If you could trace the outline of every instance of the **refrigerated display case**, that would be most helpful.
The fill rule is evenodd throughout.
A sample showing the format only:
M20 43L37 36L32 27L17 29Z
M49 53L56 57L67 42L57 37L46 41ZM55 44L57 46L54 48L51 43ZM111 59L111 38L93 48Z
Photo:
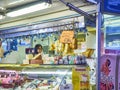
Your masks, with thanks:
M17 71L13 70L0 70L0 83L2 87L7 88L14 87L14 85L18 85L17 86L21 85L24 81L24 79L19 75Z
M1 70L3 74L5 72L8 71L8 72L12 72L15 71L17 73L19 72L19 78L22 78L22 79L24 82L22 82L22 84L19 85L15 84L13 82L11 83L12 87L7 87L6 84L4 82L0 85L0 90L4 89L3 90L11 90L11 89L14 89L14 90L76 90L74 89L74 85L73 82L75 81L73 79L74 79L73 76L75 75L75 73L73 74L73 70L75 72L76 69L78 71L78 70L82 70L82 72L83 72L83 70L85 70L84 72L87 72L89 74L89 71L86 71L85 68L88 68L88 66L87 65L40 65L40 66L36 66L34 65L34 66L31 65L31 66L28 66L27 65L26 66L24 65L24 66L19 66L19 65L16 65L14 68L13 66L8 66L3 68L3 67L0 67ZM86 77L85 73L80 74L80 71L79 71L79 73L77 73L77 75L79 74L79 76L81 76L81 79L80 79L82 81L82 80L85 80L84 82L88 82L89 80ZM11 78L11 76L8 77ZM84 88L85 88L85 85L84 85ZM5 85L4 87L3 84ZM83 77L84 75L85 77ZM82 77L84 78L82 79ZM83 75L83 76L80 75ZM87 79L87 80L86 80Z

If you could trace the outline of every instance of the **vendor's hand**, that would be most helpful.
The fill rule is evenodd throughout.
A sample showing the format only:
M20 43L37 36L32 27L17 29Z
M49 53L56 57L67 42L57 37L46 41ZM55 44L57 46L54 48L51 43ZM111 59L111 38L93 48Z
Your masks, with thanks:
M31 59L36 59L41 55L43 54L40 53L38 54L34 57Z

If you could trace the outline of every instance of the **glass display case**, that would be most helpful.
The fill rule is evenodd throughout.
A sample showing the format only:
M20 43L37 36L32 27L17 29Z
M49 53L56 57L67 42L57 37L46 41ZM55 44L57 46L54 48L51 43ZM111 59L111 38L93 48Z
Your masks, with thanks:
M85 68L88 66L82 65L42 65L38 66L32 65L34 66L26 65L9 65L5 67L1 66L0 67L0 90L73 90L74 84L72 80L73 80L73 75L75 78L77 74L78 75L80 76L81 69L83 73L84 71L85 69L85 71L84 75L82 72L81 76L83 74L83 80L86 80L86 76L85 75L86 71ZM74 75L72 74L73 70L74 68ZM80 71L79 74L76 72L79 71ZM85 81L87 82L90 80ZM87 73L89 73L88 71ZM88 90L87 88L86 90Z

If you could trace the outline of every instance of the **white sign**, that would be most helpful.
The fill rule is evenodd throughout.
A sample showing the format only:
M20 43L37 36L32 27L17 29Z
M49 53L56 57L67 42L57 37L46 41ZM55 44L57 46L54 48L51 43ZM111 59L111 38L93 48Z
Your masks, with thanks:
M60 90L73 90L73 88L72 84L67 84L65 85L61 85L59 89Z

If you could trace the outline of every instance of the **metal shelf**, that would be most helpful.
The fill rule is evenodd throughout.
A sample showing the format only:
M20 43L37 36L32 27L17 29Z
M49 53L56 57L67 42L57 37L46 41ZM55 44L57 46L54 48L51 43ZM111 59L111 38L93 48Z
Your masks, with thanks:
M34 68L45 67L43 68L47 67L51 68L49 67L54 68L54 67L65 68L63 67L69 68L74 66L78 66L82 67L89 66L87 64L83 65L71 64L60 64L62 65L58 64L41 64L43 65L35 64L0 64L0 68L4 67L9 68L10 67L11 68L15 67L16 68L22 68L26 67L30 68Z

